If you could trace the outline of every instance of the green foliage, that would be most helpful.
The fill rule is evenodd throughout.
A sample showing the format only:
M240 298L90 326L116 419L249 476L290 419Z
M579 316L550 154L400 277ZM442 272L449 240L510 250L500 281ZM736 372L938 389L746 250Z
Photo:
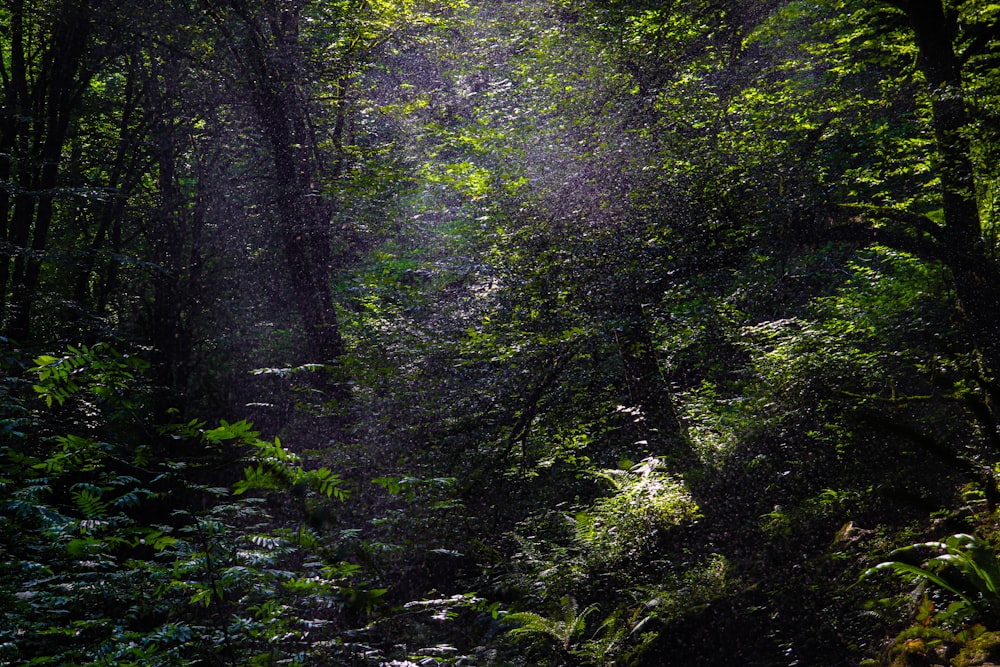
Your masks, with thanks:
M507 633L517 641L531 641L549 645L554 648L560 659L570 659L575 664L608 667L634 665L657 636L656 632L647 627L656 618L655 609L659 600L653 600L634 609L620 608L605 618L596 629L587 634L587 618L600 610L597 605L593 604L580 611L574 598L564 597L560 602L561 608L559 617L547 617L531 612L517 612L503 615L504 622L517 625Z
M608 469L593 472L595 476L611 485L612 495L596 500L588 511L579 512L573 517L576 540L594 561L605 561L610 567L612 563L634 561L654 552L659 541L667 538L665 534L672 528L690 524L700 517L699 508L682 483L663 470L663 464L658 458L650 458L624 469Z
M234 664L303 663L333 656L344 642L336 630L347 618L364 617L378 608L385 589L367 585L361 566L329 557L333 542L306 527L303 516L276 520L266 509L267 494L297 493L310 503L347 497L342 479L327 468L303 469L300 458L275 441L263 441L248 422L221 422L214 429L197 420L160 429L170 448L136 446L127 440L152 431L133 432L135 414L119 419L113 438L102 440L74 434L46 438L44 448L28 453L17 442L0 448L0 529L5 537L0 566L4 574L0 594L7 614L0 630L2 660L26 664L104 664L185 665L211 660ZM132 391L144 381L138 372L145 368L103 345L71 350L61 357L40 357L35 368L39 396L54 409L72 399L102 407L110 426L131 400ZM235 451L248 462L242 477L231 485L212 483L221 476L222 457Z
M917 565L901 560L885 561L862 573L861 580L877 572L888 570L896 574L922 581L957 596L960 600L949 607L946 615L987 623L1000 623L1000 559L992 545L980 538L969 534L962 533L949 536L943 540L915 544L895 551L892 555L899 556L930 550L940 553Z
M933 603L925 598L922 604L918 622L896 635L884 652L885 662L875 664L885 664L891 667L908 667L934 661L959 667L971 667L990 663L1000 656L1000 636L978 624L953 632L934 624Z
M924 582L917 628L885 650L890 661L994 659L994 633L935 628L968 617L998 624L998 567L991 542L966 534L996 505L998 460L997 229L1000 152L996 6L992 1L871 3L853 0L722 3L694 0L468 2L419 0L173 3L97 3L82 22L73 3L50 1L30 12L17 1L0 8L4 31L0 150L0 323L23 343L125 339L58 350L2 351L0 449L0 664L564 664L850 664L873 655L901 618L855 614L852 564L935 523L956 536L907 548L877 567ZM932 85L925 43L941 36L939 56L957 56L948 85ZM946 25L922 35L916 10L941 8ZM954 188L964 160L974 173ZM958 225L955 199L971 201ZM934 602L959 600L938 616Z
M565 597L561 600L561 616L554 618L549 618L530 612L520 612L508 614L504 617L505 621L518 625L508 632L515 638L540 638L554 643L562 651L568 653L585 630L587 617L598 609L597 605L591 605L579 612L576 599Z
M60 356L42 355L34 360L36 366L28 370L37 375L37 383L33 388L45 401L47 406L52 407L54 402L61 406L68 398L83 391L99 401L113 401L123 409L136 409L136 397L127 395L136 385L135 380L150 369L148 362L134 356L121 354L106 343L98 343L92 346L67 347L66 352Z
M642 663L643 656L658 636L658 632L650 628L657 617L655 608L660 600L654 599L633 609L623 607L616 610L603 620L597 632L589 639L581 644L575 652L583 664L605 667L624 667Z

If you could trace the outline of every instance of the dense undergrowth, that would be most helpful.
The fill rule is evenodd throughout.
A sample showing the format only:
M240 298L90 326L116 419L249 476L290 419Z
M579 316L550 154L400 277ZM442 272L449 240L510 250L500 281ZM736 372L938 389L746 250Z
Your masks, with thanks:
M3 325L0 400L0 665L260 665L650 667L662 665L985 665L1000 661L1000 434L997 427L997 76L1000 10L987 2L458 2L152 2L144 16L128 3L51 2L0 6L4 112L0 132L0 319Z

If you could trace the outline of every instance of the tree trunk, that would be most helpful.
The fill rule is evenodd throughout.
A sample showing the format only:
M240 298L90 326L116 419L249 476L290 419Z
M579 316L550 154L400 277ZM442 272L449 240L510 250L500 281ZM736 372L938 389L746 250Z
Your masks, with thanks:
M198 235L195 229L200 223L181 188L178 167L185 149L183 142L184 125L178 121L174 103L180 97L183 71L178 61L166 56L155 65L150 77L148 97L159 203L147 235L151 262L155 265L152 281L152 300L150 304L150 335L154 350L154 377L158 388L154 410L158 420L168 419L168 409L184 410L193 353L190 319L184 315L191 307L188 296L198 288L190 284L190 266L197 251L192 240Z
M141 180L143 162L148 159L144 150L138 145L139 131L134 127L135 111L139 108L138 91L138 68L130 65L126 74L125 94L122 104L122 112L118 127L118 138L116 154L108 173L106 187L115 194L101 205L97 218L97 227L77 267L73 298L81 309L92 308L95 313L103 312L107 304L108 283L114 284L117 268L117 260L113 259L108 263L107 278L94 287L90 286L100 268L98 261L102 248L120 236L120 221L125 212L128 197ZM115 245L114 251L120 249Z
M247 38L242 53L250 71L254 103L270 149L277 194L277 214L281 227L281 237L296 310L301 318L308 346L308 360L326 364L334 362L344 353L338 319L331 292L332 266L330 221L333 208L320 192L321 169L314 151L314 139L309 125L307 100L296 82L302 79L298 34L300 17L295 3L266 2L264 8L255 15L244 13L241 17L247 28Z
M16 163L14 156L20 153L19 144L29 129L28 120L32 117L28 107L28 78L25 57L23 1L18 0L10 3L10 23L9 27L10 41L10 75L3 77L3 114L2 137L0 144L0 177L4 182L13 184L13 177L23 178L23 166ZM3 245L0 249L0 327L6 321L8 290L12 262L22 250L14 242L13 231L15 224L10 216L17 207L16 197L11 198L11 190L3 187L0 191L0 229ZM0 53L0 58L8 55Z
M622 314L622 325L617 333L617 345L623 368L624 407L632 419L637 440L645 440L649 451L652 455L661 456L675 464L681 470L687 470L693 462L693 455L677 414L672 395L662 374L648 320L640 304L633 300Z
M957 26L946 13L941 0L900 0L894 3L906 13L912 26L919 51L918 65L924 76L932 102L932 121L938 156L945 224L945 231L942 235L945 261L953 274L957 294L975 344L981 353L986 376L992 382L1000 368L1000 273L988 254L983 242L968 135L969 117L963 92L961 65L954 47Z
M81 72L91 27L88 7L71 2L60 14L41 56L41 66L36 78L31 80L25 59L28 47L23 41L23 14L20 5L12 11L12 77L4 95L14 94L13 106L22 108L22 118L31 118L28 122L16 120L18 132L11 140L25 160L15 168L19 191L15 198L7 234L8 246L4 257L0 257L0 289L10 282L10 300L6 331L10 338L23 342L30 338L31 310L34 304L50 227L54 218L54 192L59 184L59 167L72 116L79 104L87 76ZM13 271L9 272L11 254L13 258Z

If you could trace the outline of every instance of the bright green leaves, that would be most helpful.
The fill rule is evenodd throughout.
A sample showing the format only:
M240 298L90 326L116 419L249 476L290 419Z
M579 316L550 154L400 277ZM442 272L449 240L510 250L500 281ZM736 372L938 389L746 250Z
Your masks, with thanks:
M63 356L42 355L35 359L36 366L28 370L37 374L38 383L34 387L35 392L41 396L50 408L54 403L62 405L68 398L84 389L98 399L125 399L128 392L134 387L136 379L149 369L149 364L143 360L133 356L121 354L107 344L98 343L93 346L68 347ZM81 378L86 378L81 386Z
M343 480L328 468L321 468L307 471L297 467L276 465L274 458L266 458L255 466L249 466L244 469L244 478L233 485L233 494L240 495L250 490L283 490L304 485L322 496L339 500L345 500L350 492L343 487Z
M576 600L567 596L560 600L561 609L555 616L549 617L531 612L517 612L504 615L504 621L516 625L509 633L514 639L552 645L560 661L571 655L579 664L599 666L635 663L658 635L652 627L656 618L656 607L659 601L654 599L633 609L620 608L602 620L599 624L589 623L587 619L600 612L598 605L592 604L579 611Z
M938 615L937 620L942 621L951 615L978 622L995 623L1000 617L1000 560L993 545L979 537L967 534L956 534L939 541L916 544L894 551L891 555L895 557L929 551L939 553L918 565L901 560L886 561L866 570L861 576L861 581L880 571L890 571L898 575L919 581L924 581L959 598L945 613Z
M593 559L611 564L619 562L632 562L654 552L657 543L670 529L692 523L700 517L700 509L682 482L666 472L660 459L650 458L624 469L605 469L592 473L599 479L610 484L612 489L611 495L599 499L586 511L579 512L574 516L575 534L577 540Z
M107 503L102 498L106 489L91 484L83 483L79 483L70 488L70 493L71 497L77 509L86 521L92 520L98 517L103 517L107 511L108 507Z
M854 2L789 3L757 27L746 42L764 53L761 87L771 107L746 104L744 113L759 120L770 131L781 128L781 141L773 147L789 159L804 160L827 187L835 187L839 198L883 205L924 205L937 199L930 174L935 150L929 132L929 108L913 78L917 47L900 16L884 6L872 6Z
M484 197L491 192L493 184L490 172L486 169L477 166L469 161L457 162L459 163L446 164L441 167L432 163L425 165L425 176L429 181L444 184L466 196L475 199Z
M518 625L509 633L516 638L542 637L555 642L562 651L568 652L587 628L587 617L597 610L597 605L591 605L580 611L574 598L564 597L561 602L563 611L559 617L549 618L533 613L528 612L512 613L505 616L505 621Z
M271 491L297 488L308 489L325 497L345 500L349 494L341 477L326 467L308 470L301 467L301 457L283 446L279 438L270 441L261 439L250 423L244 420L232 423L221 420L219 426L206 430L204 422L193 420L187 424L174 426L166 429L173 437L198 440L208 447L218 448L223 444L243 450L250 465L244 468L243 478L233 484L234 495L241 495L251 490Z

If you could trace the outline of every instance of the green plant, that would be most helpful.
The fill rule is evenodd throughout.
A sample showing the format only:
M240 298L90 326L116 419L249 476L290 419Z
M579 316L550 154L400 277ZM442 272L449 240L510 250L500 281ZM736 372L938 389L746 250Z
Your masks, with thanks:
M526 638L534 640L540 639L553 644L564 654L570 654L578 639L586 629L586 618L598 609L597 605L589 605L580 612L575 598L567 596L561 599L561 616L552 618L531 612L518 612L506 614L505 621L519 625L508 632L516 639Z
M100 342L90 346L68 346L60 356L42 355L34 359L36 366L29 369L38 378L33 390L45 400L47 406L63 405L67 399L84 391L94 401L113 402L124 409L137 409L135 398L136 380L150 369L149 363L137 357L119 352L107 343Z
M973 535L961 533L947 537L942 541L933 541L915 544L893 551L893 557L931 549L940 553L917 565L901 560L886 561L866 570L860 577L859 582L877 572L888 570L902 576L909 576L930 584L959 597L939 618L953 616L975 618L980 621L995 623L1000 621L1000 561L994 548L986 541Z
M652 550L663 533L678 526L689 525L701 516L699 507L682 481L665 470L664 461L655 457L648 457L637 464L629 465L624 469L607 469L591 471L592 476L612 486L612 495L597 499L589 510L577 512L573 518L576 541L582 549L597 561L612 563L643 558Z
M328 468L309 469L277 440L264 440L248 421L220 422L214 428L199 420L164 426L152 425L134 397L142 391L144 366L100 344L36 359L34 393L44 400L36 418L25 425L41 424L50 411L87 417L61 423L71 431L58 435L9 435L0 445L0 623L0 663L97 665L288 664L329 661L344 646L344 630L374 612L386 591L367 580L363 567L336 557L339 537L319 534L307 527L305 512L317 504L347 498L342 479ZM243 474L233 481L232 457L243 457ZM299 504L277 503L280 498L298 498Z
M589 637L585 636L588 616L600 609L596 604L592 604L580 611L574 598L568 596L561 599L561 617L547 617L531 612L508 613L504 618L506 622L520 624L508 632L516 639L529 639L541 642L556 650L562 660L568 660L578 664L602 667L633 665L658 635L647 627L656 616L655 611L660 600L654 599L634 609L621 607L606 617Z
M585 664L603 667L636 665L641 657L658 636L658 632L648 627L657 616L656 610L661 600L655 598L635 608L621 607L604 619L593 637L581 643L574 652Z

